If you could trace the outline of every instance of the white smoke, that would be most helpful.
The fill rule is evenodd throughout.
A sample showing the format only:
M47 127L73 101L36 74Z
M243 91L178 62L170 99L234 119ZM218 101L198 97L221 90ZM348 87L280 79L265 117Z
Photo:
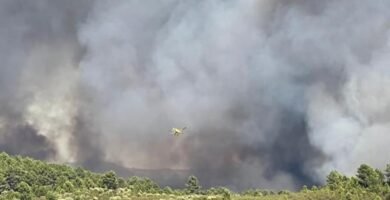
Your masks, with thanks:
M390 63L388 58L389 46L385 46L371 61L364 66L358 67L351 67L353 70L342 89L342 99L336 100L319 87L314 87L308 96L310 100L308 116L309 116L312 131L310 135L311 141L323 151L329 157L329 161L317 170L320 178L325 179L324 175L330 171L336 169L353 176L359 164L368 163L378 168L383 168L389 161L390 157L383 153L389 151L388 142L390 137L387 133L390 129L389 123L390 101L390 91L387 86L390 82L390 71L387 69Z

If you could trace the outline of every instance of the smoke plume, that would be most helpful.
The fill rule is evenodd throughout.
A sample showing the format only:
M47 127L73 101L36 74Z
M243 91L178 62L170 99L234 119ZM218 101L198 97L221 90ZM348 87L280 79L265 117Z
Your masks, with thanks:
M169 169L196 175L205 187L221 185L236 189L255 187L278 189L283 188L295 189L305 184L321 183L331 169L352 175L359 164L366 163L382 168L390 159L387 155L390 125L390 59L390 2L378 0L255 0L239 1L229 0L201 1L108 0L86 1L36 0L2 0L0 6L0 150L60 163L75 163L93 170L115 169L119 171L130 169L156 170ZM160 183L172 185L184 184L177 174L157 178ZM189 127L182 137L175 138L168 134L171 127Z

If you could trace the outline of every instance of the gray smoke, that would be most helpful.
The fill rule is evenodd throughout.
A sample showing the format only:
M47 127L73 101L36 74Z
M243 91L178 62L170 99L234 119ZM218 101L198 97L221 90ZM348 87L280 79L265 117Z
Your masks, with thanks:
M94 170L114 168L120 171L132 168L152 170L164 169L183 170L196 175L204 186L224 185L236 189L252 187L295 189L304 184L322 183L328 171L335 169L351 175L362 162L382 168L390 159L384 152L390 149L386 143L390 138L386 133L390 128L390 91L387 86L390 81L389 59L390 2L378 0L367 1L359 0L250 0L180 1L176 0L156 1L149 0L115 1L5 0L0 2L0 104L0 149L16 154L28 155L55 162L77 163ZM169 133L171 127L189 127L183 137L173 138ZM183 184L181 179L165 177L158 181L173 185Z

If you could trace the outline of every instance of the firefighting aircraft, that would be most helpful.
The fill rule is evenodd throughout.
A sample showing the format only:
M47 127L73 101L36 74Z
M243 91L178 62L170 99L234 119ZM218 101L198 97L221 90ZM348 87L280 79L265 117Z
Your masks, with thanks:
M185 131L186 127L182 127L184 128L179 129L181 128L172 128L171 133L171 134L175 136L179 136L183 134L184 134L184 129Z

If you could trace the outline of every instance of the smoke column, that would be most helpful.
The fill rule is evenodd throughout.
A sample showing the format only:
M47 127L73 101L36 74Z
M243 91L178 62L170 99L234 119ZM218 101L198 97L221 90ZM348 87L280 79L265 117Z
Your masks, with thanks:
M57 163L76 163L93 170L110 169L184 170L197 176L205 187L221 185L236 189L255 187L278 189L296 189L304 184L322 183L329 170L337 170L352 175L360 164L367 163L379 168L389 163L390 119L390 39L390 2L379 0L245 0L186 1L172 0L161 1L145 0L119 1L2 0L0 6L0 150L15 154L22 154ZM188 127L183 137L175 138L168 134L171 127ZM171 185L183 185L182 179L170 178L158 181Z

